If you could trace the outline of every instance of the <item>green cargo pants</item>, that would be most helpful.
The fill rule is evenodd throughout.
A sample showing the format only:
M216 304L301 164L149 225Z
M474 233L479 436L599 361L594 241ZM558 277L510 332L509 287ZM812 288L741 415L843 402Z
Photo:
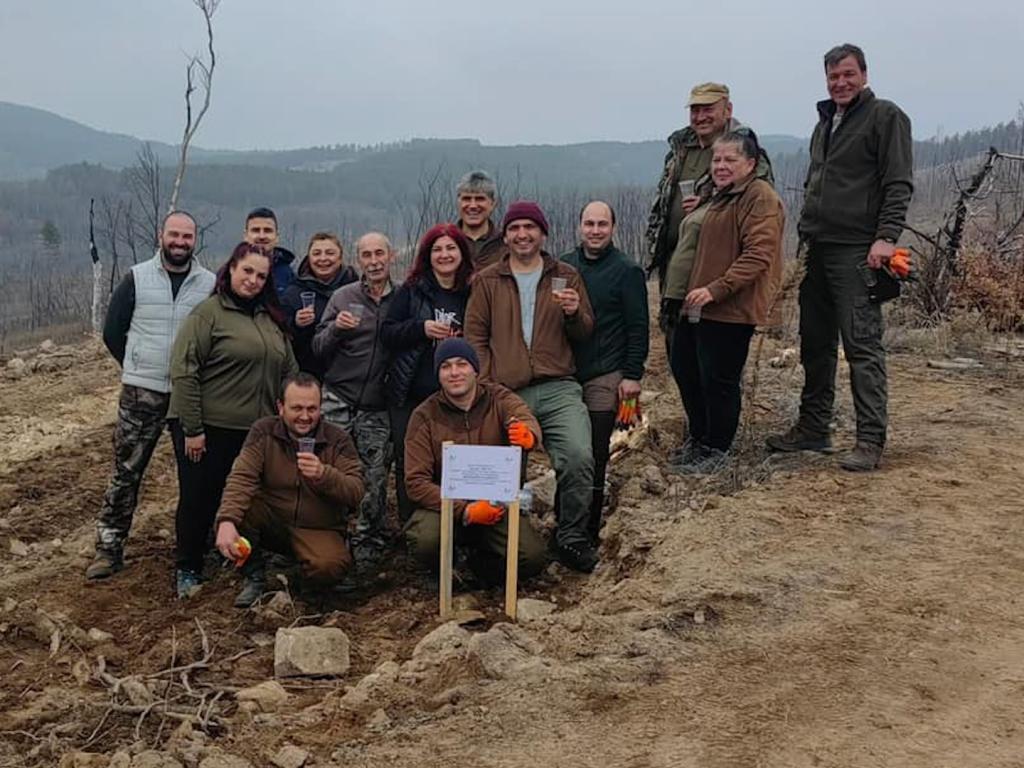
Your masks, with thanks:
M806 273L799 291L800 316L801 360L806 375L800 409L800 424L810 433L826 435L833 415L836 370L838 361L838 337L842 338L845 355L848 362L856 419L856 440L884 446L887 429L887 383L884 347L882 343L883 322L881 306L868 300L866 283L858 267L865 264L869 245L855 245L816 243L809 247Z
M455 545L469 547L468 564L478 578L490 584L500 584L504 582L508 528L507 517L503 517L496 525L463 525L457 518L454 523ZM412 555L422 567L432 571L439 570L440 544L440 513L428 510L417 509L412 515L406 527L405 536ZM518 564L520 578L528 578L540 572L546 564L546 547L544 541L524 516L520 518Z

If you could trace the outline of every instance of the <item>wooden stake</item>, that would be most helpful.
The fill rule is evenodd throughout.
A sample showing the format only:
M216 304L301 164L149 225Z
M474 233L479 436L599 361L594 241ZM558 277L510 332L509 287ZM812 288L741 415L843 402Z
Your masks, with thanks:
M443 498L441 503L440 538L440 575L439 606L440 616L445 619L452 614L453 554L454 523L453 516L453 500Z
M514 621L516 620L517 608L518 556L520 513L520 504L518 498L508 504L507 535L506 564L505 613Z

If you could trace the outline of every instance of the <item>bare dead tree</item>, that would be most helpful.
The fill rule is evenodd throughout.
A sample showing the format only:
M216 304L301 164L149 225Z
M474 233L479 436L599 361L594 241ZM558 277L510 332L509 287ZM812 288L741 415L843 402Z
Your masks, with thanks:
M170 196L167 212L173 211L176 207L187 164L188 149L210 105L212 82L216 61L215 51L213 43L212 17L219 6L221 0L192 0L197 8L202 12L207 32L207 60L198 54L191 57L186 67L186 85L185 94L186 120L180 150L179 161ZM202 104L195 114L193 108L193 96L198 89L202 94Z
M150 143L146 142L136 156L136 164L127 170L127 180L134 199L138 204L138 215L135 221L139 236L147 247L155 248L159 241L159 232L162 219L161 171L158 159Z

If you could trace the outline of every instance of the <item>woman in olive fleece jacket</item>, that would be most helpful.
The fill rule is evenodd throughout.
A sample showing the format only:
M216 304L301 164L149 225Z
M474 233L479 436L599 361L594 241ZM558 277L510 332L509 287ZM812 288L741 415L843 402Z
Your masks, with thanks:
M176 517L178 582L179 596L186 596L199 582L209 532L222 496L225 480L252 424L261 417L275 414L281 379L299 370L285 331L286 322L277 300L267 254L258 248L241 242L219 273L213 295L194 308L176 337L170 366L172 385L170 412L172 437L178 466L179 500Z

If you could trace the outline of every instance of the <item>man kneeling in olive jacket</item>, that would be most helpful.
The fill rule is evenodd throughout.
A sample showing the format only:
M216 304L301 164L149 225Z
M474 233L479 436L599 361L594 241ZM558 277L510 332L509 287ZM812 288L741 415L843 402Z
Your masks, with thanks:
M517 445L528 451L538 443L541 435L540 426L524 401L512 391L498 384L481 383L477 379L480 364L475 350L462 338L450 338L438 345L433 359L441 390L429 397L413 411L407 431L405 447L405 480L409 498L417 508L409 520L406 535L413 556L424 568L437 569L439 565L442 446L445 441L466 445ZM479 501L455 501L455 543L469 548L468 565L481 580L494 585L504 580L508 529L504 504ZM520 577L526 578L537 574L545 566L546 548L543 540L524 517L520 519L518 560Z
M344 535L348 513L358 505L364 493L361 464L350 436L341 428L320 419L321 390L316 378L303 372L285 380L277 417L260 418L252 427L228 477L216 521L216 546L224 557L237 561L242 554L238 541L242 535L250 541L253 553L242 569L246 581L235 601L235 607L249 607L265 590L262 550L267 549L298 559L303 577L318 586L338 582L353 562ZM308 451L302 440L313 440L313 449Z

